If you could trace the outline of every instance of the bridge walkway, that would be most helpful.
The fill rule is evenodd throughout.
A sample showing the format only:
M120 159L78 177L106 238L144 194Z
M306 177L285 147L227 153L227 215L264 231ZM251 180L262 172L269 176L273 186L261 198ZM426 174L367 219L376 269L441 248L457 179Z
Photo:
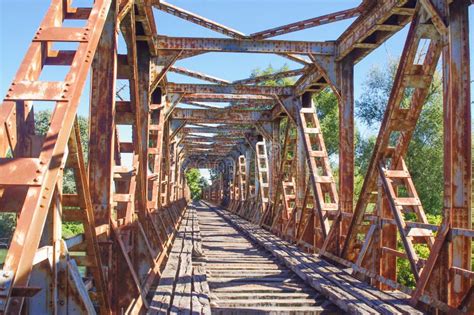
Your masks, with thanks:
M368 314L422 314L407 304L407 299L399 292L382 292L352 277L348 272L312 255L306 253L266 231L225 210L203 202L197 202L188 206L184 215L165 268L155 289L150 295L151 302L149 314L185 313L200 314L335 314L347 313Z

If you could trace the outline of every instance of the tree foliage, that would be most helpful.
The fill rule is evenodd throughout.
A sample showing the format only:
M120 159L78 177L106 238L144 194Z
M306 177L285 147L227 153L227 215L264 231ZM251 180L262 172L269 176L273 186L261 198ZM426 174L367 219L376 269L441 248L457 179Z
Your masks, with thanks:
M441 217L443 186L443 118L442 81L439 73L435 73L433 81L423 107L406 155L405 160L426 213L429 222L440 225ZM369 128L379 127L386 109L397 68L397 62L389 61L386 67L375 67L369 73L363 85L363 92L356 104L356 115ZM366 172L373 150L376 139L373 134L367 138L361 140L356 151L356 162L362 175ZM397 281L406 286L414 287L416 283L407 259L397 259ZM422 244L415 244L415 250L419 257L427 259L429 253L428 247ZM407 89L402 102L401 106L408 107L413 90ZM403 248L400 238L398 242L398 249Z
M89 122L87 118L82 116L78 116L78 123L79 125L81 142L83 150L83 154L86 164L88 159L89 137ZM46 135L49 128L51 116L51 111L45 110L35 113L35 132L40 135ZM64 173L63 182L63 193L67 193L69 194L76 193L75 181L73 171L70 169L65 169Z
M264 69L262 69L258 68L253 70L250 77L254 78L260 76L264 76L273 74L279 72L290 71L289 67L285 63L281 68L277 69L273 68L274 67L270 64ZM294 79L292 78L286 77L288 78L282 78L274 80L267 80L263 82L260 83L260 85L273 86L290 86L294 84Z
M187 184L190 190L192 199L197 200L201 199L202 191L204 188L208 187L208 183L206 179L202 177L200 172L197 168L192 168L185 173Z
M440 215L442 207L443 177L443 142L442 81L439 73L435 73L432 84L425 102L408 150L405 160L425 210L428 214ZM356 116L372 130L375 126L380 126L390 95L397 67L397 62L391 60L386 67L373 67L363 85L362 95L356 103ZM356 160L362 172L365 173L372 153L376 137L370 137L362 140L357 150ZM404 105L409 103L412 91L408 90L402 102Z
M87 163L88 158L89 138L89 122L87 118L82 116L78 116L78 122L80 131L80 135L84 159ZM51 111L47 110L39 111L35 114L35 132L40 135L46 135L49 128L51 117ZM85 231L81 223L71 222L64 222L62 225L62 230L63 238L69 238ZM73 170L71 169L65 169L63 179L63 193L70 194L76 193L76 188Z
M0 248L2 248L6 247L9 242L15 228L16 224L16 214L14 213L0 213Z
M334 156L338 154L339 138L339 117L338 100L336 96L331 89L327 88L319 93L314 95L313 100L316 107L318 118L320 122L321 128L324 138L325 145L329 156Z

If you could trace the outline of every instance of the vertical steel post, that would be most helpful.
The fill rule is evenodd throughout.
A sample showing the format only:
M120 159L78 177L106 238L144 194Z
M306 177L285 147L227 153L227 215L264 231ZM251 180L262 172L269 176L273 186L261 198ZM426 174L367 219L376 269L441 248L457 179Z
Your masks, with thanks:
M471 150L470 73L468 1L456 0L449 5L449 55L444 57L445 68L448 82L445 92L444 127L444 145L445 151L444 160L445 170L444 214L454 228L472 229L471 216ZM471 266L471 239L463 236L455 236L442 253L442 263L448 263L445 270L448 270L452 266L470 270ZM470 280L460 275L452 275L446 282L442 281L442 286L448 285L448 294L447 301L450 305L457 306L461 302L464 295L470 288Z
M95 213L95 221L98 226L108 224L111 212L111 207L113 191L113 178L115 131L115 97L117 70L117 55L116 10L111 6L97 49L92 65L90 108L90 129L89 160L88 164L90 188L92 201ZM115 2L111 5L114 6Z
M301 128L297 127L296 130L297 134L296 165L296 205L297 209L301 209L303 205L303 201L305 196L306 186L306 167L305 144L304 134ZM311 93L306 92L301 98L296 99L296 108L298 109L302 107L308 107L312 106ZM297 118L297 124L302 124L301 119ZM296 115L299 117L299 114Z
M341 236L345 238L349 228L351 217L344 214L353 214L354 186L354 66L352 58L349 55L338 64L338 77L340 90L339 109L339 201L339 207L342 217L338 240L341 245L345 239L340 239Z

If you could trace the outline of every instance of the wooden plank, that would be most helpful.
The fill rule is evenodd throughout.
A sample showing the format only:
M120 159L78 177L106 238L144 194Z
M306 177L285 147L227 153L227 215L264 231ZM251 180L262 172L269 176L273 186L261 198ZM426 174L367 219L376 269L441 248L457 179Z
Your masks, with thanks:
M192 293L193 309L193 313L202 314L206 315L211 314L210 297L209 299L210 291L207 281L206 269L205 265L197 265L193 267L193 285L194 289Z
M324 297L305 284L290 270L281 265L265 250L248 241L243 234L233 227L228 225L224 219L218 216L215 212L208 211L199 213L203 242L203 247L206 257L206 268L208 272L208 281L211 291L211 300L213 307L213 313L224 313L247 314L246 310L259 313L279 313L282 308L289 307L297 311L304 309L309 312L320 312L326 310L335 311L335 306ZM234 293L248 295L248 301L243 298L230 298ZM308 310L315 305L325 304L316 309ZM263 264L254 262L262 259L268 261ZM211 242L207 244L208 234ZM232 246L231 242L240 244ZM221 298L217 295L225 293Z
M172 304L170 309L170 313L177 314L190 314L192 310L191 309L192 276L192 237L191 228L189 225L191 219L188 218L184 233L183 249L180 255L177 280L176 281Z
M383 313L415 313L416 310L390 295L384 293L359 281L343 271L320 259L311 255L302 252L297 248L279 239L270 233L250 224L235 216L225 213L221 210L216 210L230 220L252 239L254 239L276 255L286 261L287 266L303 278L307 280L313 276L321 276L325 279L330 280L333 286L349 292L358 299L365 302L369 307ZM309 274L304 274L305 270ZM393 304L388 303L390 300Z
M162 274L158 285L154 293L149 310L149 314L167 314L172 302L173 290L179 268L179 257L183 248L184 238L183 236L185 224L187 221L187 215L185 212L182 223L179 228L175 239L165 268Z

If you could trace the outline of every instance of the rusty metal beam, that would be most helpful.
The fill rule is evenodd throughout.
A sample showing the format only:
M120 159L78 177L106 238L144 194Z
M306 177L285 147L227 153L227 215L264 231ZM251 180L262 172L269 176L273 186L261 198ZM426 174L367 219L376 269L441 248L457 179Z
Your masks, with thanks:
M194 71L181 67L171 66L169 69L170 72L172 72L184 75L206 81L218 84L222 84L227 85L225 84L230 84L231 82L226 80L214 77L200 72Z
M401 0L389 0L385 1L375 1L375 5L368 9L364 10L363 14L337 39L337 58L341 59L351 53L355 54L354 59L355 63L368 54L380 45L387 39L401 29L408 23L415 12L415 1Z
M187 94L183 96L182 101L187 102L234 102L235 105L238 101L250 102L258 104L273 104L276 100L272 97L261 95L248 95L238 94L234 95L230 94Z
M276 80L284 78L288 78L298 76L304 74L306 71L305 67L300 69L297 69L293 70L277 72L272 74L266 75L257 76L239 80L233 81L232 84L256 84L271 80Z
M253 129L241 129L228 127L224 128L212 127L197 127L199 128L191 127L185 127L180 131L187 134L194 133L210 133L223 134L231 136L238 136L246 134L246 133L255 132L255 130Z
M160 10L178 17L185 20L204 27L222 34L231 37L239 39L245 38L247 36L240 32L208 19L168 3L162 0L153 0L152 3L155 6Z
M265 112L242 111L232 110L215 110L193 109L186 109L176 108L173 112L171 116L172 119L185 120L188 122L209 123L243 124L250 124L265 121L271 121L271 112Z
M360 12L359 6L355 8L349 9L327 14L317 17L293 23L265 30L255 33L249 35L250 38L255 39L262 39L269 38L282 35L289 33L298 31L310 28L351 18L358 16Z
M222 85L200 84L181 84L168 82L165 87L168 93L198 94L202 93L205 94L230 94L237 95L241 94L258 95L278 95L289 96L293 94L293 89L290 87L264 86L230 85Z
M218 52L258 53L272 53L295 54L336 55L336 44L330 41L324 42L285 41L279 40L240 40L230 39L208 38L176 37L156 36L154 38L157 50L184 50Z

